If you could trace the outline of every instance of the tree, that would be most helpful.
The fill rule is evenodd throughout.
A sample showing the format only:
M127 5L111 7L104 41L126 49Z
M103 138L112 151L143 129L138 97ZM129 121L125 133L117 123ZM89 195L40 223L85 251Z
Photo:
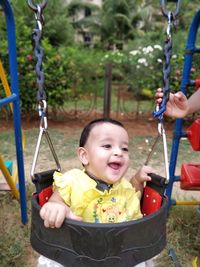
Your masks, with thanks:
M122 49L125 42L129 39L134 39L134 32L136 28L137 23L140 17L139 16L135 4L131 3L134 1L125 0L121 0L117 1L113 0L105 0L102 7L101 26L101 40L108 48L115 47Z

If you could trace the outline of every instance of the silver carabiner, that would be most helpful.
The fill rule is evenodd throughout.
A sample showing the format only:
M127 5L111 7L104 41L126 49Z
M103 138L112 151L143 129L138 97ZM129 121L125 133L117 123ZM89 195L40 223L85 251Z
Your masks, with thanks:
M171 40L171 30L173 19L173 15L171 11L169 12L168 13L167 27L166 32L168 41L170 38Z
M36 9L37 7L37 12L35 12L35 18L37 25L37 29L39 30L40 34L41 35L43 27L44 19L43 15L42 14L42 10L39 4L38 6L37 4Z
M178 15L180 11L181 0L173 0L173 1L171 0L171 2L176 2L176 8L174 12L173 13L172 11L173 15L174 18L175 20ZM163 14L167 19L168 15L169 12L166 7L167 1L168 0L161 0L161 9Z
M37 11L37 5L39 5L42 10L46 7L48 1L47 0L43 0L43 2L39 4L35 5L32 3L32 0L28 0L28 4L31 9L35 12Z
M41 100L38 105L38 107L39 117L41 118L40 123L40 128L44 128L43 129L47 130L48 127L47 120L46 112L47 108L47 104L46 100Z

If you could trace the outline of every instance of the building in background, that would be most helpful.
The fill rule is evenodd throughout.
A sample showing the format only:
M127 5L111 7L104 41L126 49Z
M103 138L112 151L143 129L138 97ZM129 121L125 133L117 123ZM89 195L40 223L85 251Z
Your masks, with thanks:
M78 42L83 42L87 47L92 46L93 42L93 40L98 37L96 37L92 35L88 28L83 25L84 24L79 23L77 29L76 28L75 41ZM94 11L86 5L81 11L81 9L77 9L72 19L74 24L79 22L87 17L92 16ZM95 6L101 7L102 5L103 0L81 0L82 2L83 3L97 5ZM74 0L66 0L67 5L68 4L72 4ZM77 2L78 1L74 1L76 4Z

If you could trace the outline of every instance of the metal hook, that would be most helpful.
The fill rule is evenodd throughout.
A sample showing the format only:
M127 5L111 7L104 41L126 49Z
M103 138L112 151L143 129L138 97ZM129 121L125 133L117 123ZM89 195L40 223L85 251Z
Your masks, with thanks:
M167 28L166 32L167 34L167 39L171 39L171 28L173 20L173 15L171 11L169 12L168 13Z
M41 100L38 105L38 110L39 116L41 119L40 124L40 128L42 128L46 130L47 130L48 126L47 122L47 118L46 114L47 104L46 100Z
M37 28L40 32L41 34L43 26L44 22L44 18L42 14L42 10L40 5L37 5L36 7L37 9L35 13L35 17Z
M32 0L28 0L28 4L31 9L35 12L37 12L38 8L37 9L37 5L39 5L42 11L46 6L48 1L49 0L43 0L43 2L39 4L35 5L32 3Z
M181 0L171 0L171 2L176 2L176 7L175 12L172 12L173 16L173 17L175 20L178 15L180 11ZM168 14L169 12L166 7L167 1L168 0L161 0L161 8L163 15L167 18L168 18Z

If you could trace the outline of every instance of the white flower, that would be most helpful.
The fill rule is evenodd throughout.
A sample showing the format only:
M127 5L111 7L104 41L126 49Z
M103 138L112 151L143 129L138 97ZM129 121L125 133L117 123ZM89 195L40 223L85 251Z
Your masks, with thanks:
M146 59L147 58L139 58L138 61L138 63L143 64L145 64L147 62Z
M139 60L138 58L138 63L141 64L145 65L143 66L148 66L148 64L146 58L140 58Z
M134 56L138 54L141 54L141 52L137 50L133 50L128 53Z
M161 52L162 49L163 48L159 45L154 45L154 48L160 50Z
M158 63L162 63L162 59L158 58L157 61Z
M147 53L153 52L153 47L151 46L146 46L148 47L144 47L142 50L144 54L149 54Z
M172 55L172 58L175 59L177 58L177 55Z

